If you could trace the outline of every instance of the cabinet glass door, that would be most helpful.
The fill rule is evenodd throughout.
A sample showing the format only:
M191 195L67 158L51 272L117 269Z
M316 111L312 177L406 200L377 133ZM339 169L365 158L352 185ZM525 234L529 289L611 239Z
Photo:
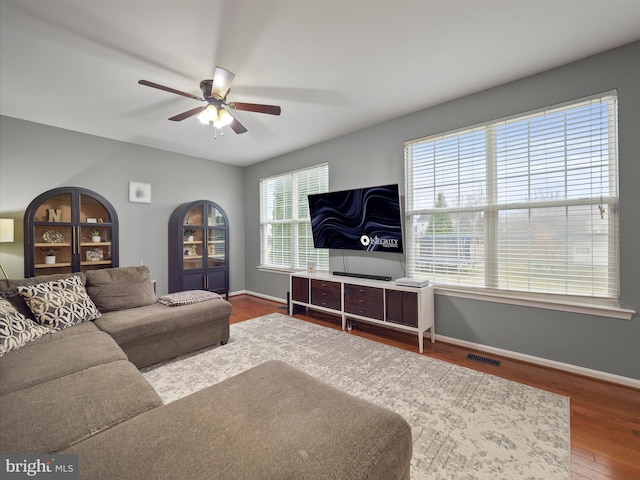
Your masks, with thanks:
M215 226L222 227L226 227L226 223L224 215L214 206L209 205L208 208L207 221L207 225L211 227Z
M208 229L207 248L207 263L209 267L214 267L223 266L227 264L226 251L226 229L210 228Z
M74 232L72 224L72 197L70 193L55 195L48 199L37 208L33 216L34 239L34 266L37 274L68 273L72 271L72 264L74 249Z
M204 246L204 209L203 205L199 205L190 209L184 217L183 230L183 270L202 270L204 266L204 254L203 250Z
M87 271L92 269L110 267L112 262L112 220L106 207L96 199L88 195L80 194L79 199L78 220L79 224L78 229L79 246L77 247L80 257L80 262L82 271Z

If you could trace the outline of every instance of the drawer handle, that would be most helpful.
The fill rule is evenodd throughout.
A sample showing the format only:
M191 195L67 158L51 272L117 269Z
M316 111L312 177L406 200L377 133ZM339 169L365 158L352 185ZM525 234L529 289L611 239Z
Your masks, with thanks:
M358 314L363 315L367 312L364 310L360 310L359 309Z
M365 303L365 300L363 299L358 299L358 302L361 303Z
M361 288L360 290L359 288L359 292L361 293L365 293L366 291L366 290Z
M326 292L322 292L322 296L326 296L329 294Z
M322 287L326 287L329 285L326 283L322 283L321 285Z

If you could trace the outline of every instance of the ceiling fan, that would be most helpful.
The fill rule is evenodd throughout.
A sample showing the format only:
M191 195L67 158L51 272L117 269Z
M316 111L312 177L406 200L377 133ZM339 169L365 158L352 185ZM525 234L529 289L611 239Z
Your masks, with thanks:
M246 133L247 129L228 110L241 110L274 115L280 115L281 111L280 106L238 102L227 102L227 97L232 82L235 76L232 72L220 67L216 67L213 79L201 80L200 87L202 93L201 97L145 80L138 80L139 84L158 89L200 101L206 101L207 105L197 107L171 117L170 121L181 121L195 115L204 124L212 125L222 133L223 127L228 125L236 134Z

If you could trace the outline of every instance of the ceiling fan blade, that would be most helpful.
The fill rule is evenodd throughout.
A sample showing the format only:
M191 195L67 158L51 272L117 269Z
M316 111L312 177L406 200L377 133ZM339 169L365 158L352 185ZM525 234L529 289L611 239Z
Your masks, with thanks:
M194 115L198 114L203 111L206 107L207 106L200 106L187 111L169 118L169 120L174 121L180 121L190 117Z
M246 126L242 125L234 116L234 118L233 122L228 126L233 129L236 134L241 134L247 132Z
M211 95L217 97L221 100L225 98L229 90L231 84L235 76L232 72L220 67L216 67L214 75L213 82L211 90Z
M249 111L268 114L275 115L280 115L281 111L281 107L280 106L249 103L237 102L229 103L229 107L233 109L240 110Z
M145 80L139 80L138 83L142 85L147 86L165 91L171 93L177 94L185 97L201 101L204 101L204 99L188 93L184 92L168 87L152 82Z

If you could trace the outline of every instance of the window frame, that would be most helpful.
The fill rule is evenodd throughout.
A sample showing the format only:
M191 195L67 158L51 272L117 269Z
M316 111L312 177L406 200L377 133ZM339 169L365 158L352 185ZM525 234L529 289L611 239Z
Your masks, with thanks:
M405 223L407 227L407 269L410 276L425 277L415 265L420 260L416 252L416 241L418 234L414 226L419 223L413 220L421 215L431 215L438 213L482 212L484 225L484 252L485 278L482 285L470 285L432 282L438 289L451 295L512 303L527 304L539 302L551 305L593 306L598 312L602 307L606 312L619 311L626 318L629 311L619 308L620 283L618 206L619 196L617 133L617 92L613 90L562 103L442 133L405 141L405 188L406 196ZM496 139L484 134L485 152L486 204L479 206L434 208L415 208L413 194L419 187L428 188L424 185L416 185L413 167L412 150L415 146L440 139L452 138L479 131L494 131L507 123L562 109L569 109L583 103L609 97L613 98L613 114L609 116L608 129L614 143L609 160L609 175L614 177L613 193L599 199L607 206L609 227L607 242L609 253L609 268L614 268L615 274L610 278L614 281L607 296L585 296L568 293L554 293L506 289L497 284L497 274L490 272L498 268L499 262L497 251L499 246L498 233L498 216L500 211L511 208L533 209L543 206L540 202L517 203L513 205L498 202L497 177L498 154L494 149ZM545 202L547 207L560 206L566 208L584 203L590 205L594 198L583 200L565 199Z
M301 227L306 227L307 231L311 233L311 222L308 213L308 205L306 210L307 216L299 208L302 193L300 183L301 179L304 175L316 170L317 189L308 193L323 193L328 191L328 162L314 165L259 179L260 199L260 224L259 228L260 234L260 263L258 267L261 270L289 272L308 269L308 261L314 261L317 271L329 271L329 251L322 249L316 249L312 246L308 249L304 249L299 233ZM270 218L267 212L269 203L267 199L269 184L277 181L290 182L289 191L284 193L289 195L290 199L288 206L290 213L289 218L277 219ZM287 263L269 262L269 237L266 232L275 225L288 225L290 230L288 259ZM309 259L305 265L301 265L301 258ZM287 255L283 253L283 258Z

